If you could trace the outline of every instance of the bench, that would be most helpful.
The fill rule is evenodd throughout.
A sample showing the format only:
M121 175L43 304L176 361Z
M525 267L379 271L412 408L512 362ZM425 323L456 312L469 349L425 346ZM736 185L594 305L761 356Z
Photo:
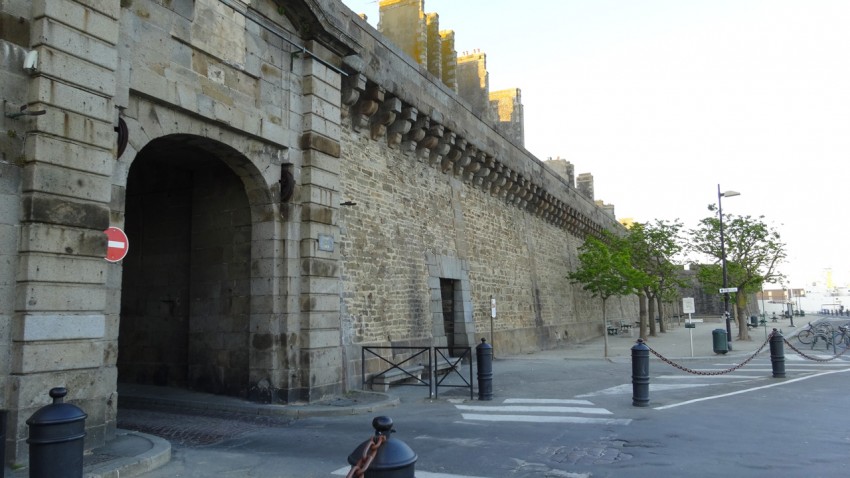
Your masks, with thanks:
M451 372L454 368L457 372L457 370L462 368L467 362L463 361L469 359L469 357L460 360L459 361L460 357L450 357L449 359L445 359L441 357L438 357L435 362L434 366L435 370L435 375L439 376Z
M426 367L419 364L402 367L395 367L381 373L373 375L370 379L370 389L375 391L377 386L380 391L386 392L391 384L395 384L408 382L413 383L419 383L422 379L422 375Z

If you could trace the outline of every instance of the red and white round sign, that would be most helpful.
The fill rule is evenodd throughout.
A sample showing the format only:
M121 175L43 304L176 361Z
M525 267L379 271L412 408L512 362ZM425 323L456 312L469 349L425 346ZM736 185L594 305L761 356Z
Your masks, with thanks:
M127 254L129 247L129 241L127 235L120 229L115 227L111 227L104 231L107 236L108 240L106 260L110 262L117 262L123 259Z

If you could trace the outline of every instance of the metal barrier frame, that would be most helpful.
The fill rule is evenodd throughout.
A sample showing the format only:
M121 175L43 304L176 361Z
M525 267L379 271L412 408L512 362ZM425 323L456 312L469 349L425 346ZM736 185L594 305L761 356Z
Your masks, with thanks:
M471 347L420 347L398 346L377 346L373 347L361 347L361 384L364 390L369 384L366 372L366 365L367 353L389 366L370 377L371 385L428 386L430 396L437 398L440 386L451 388L468 388L470 392L470 400L474 399L474 388L472 374L472 364L473 360ZM403 365L427 352L428 360L427 379L423 379L406 370ZM375 352L381 350L403 350L416 351L411 356L397 363ZM382 379L392 370L397 370L403 373L409 379L413 379L416 383L389 382ZM437 373L436 366L438 357L442 359L449 364L448 373L444 374L438 381L436 377ZM454 374L461 378L463 385L442 384L446 379ZM460 369L465 358L469 359L468 370L469 376L468 380L462 375ZM458 350L463 351L459 357L451 357L451 353Z
M444 387L468 388L470 393L470 400L474 399L472 371L472 347L433 347L434 355L434 360L435 366L432 372L436 378L436 364L438 356L446 361L450 364L450 371L438 380L434 380L434 395L437 399L439 388L444 380L453 374L457 374L465 384L463 385L441 385ZM469 357L469 380L466 380L458 369L463 359ZM451 357L452 352L459 349L464 352L458 357ZM448 358L443 352L445 349L449 355Z
M393 384L393 382L376 381L376 379L384 376L393 369L399 370L404 374L418 382L419 383L396 383L396 385L415 386L426 386L431 388L431 381L430 376L433 369L432 363L432 355L430 352L430 347L379 346L374 347L363 347L361 350L361 382L364 390L368 383L366 376L366 353L368 352L373 356L378 358L383 362L389 364L389 368L383 370L377 374L371 377L372 385L384 385L388 386ZM402 365L427 352L428 360L429 379L426 381L402 368ZM401 362L395 363L382 356L375 352L375 350L412 350L417 352Z

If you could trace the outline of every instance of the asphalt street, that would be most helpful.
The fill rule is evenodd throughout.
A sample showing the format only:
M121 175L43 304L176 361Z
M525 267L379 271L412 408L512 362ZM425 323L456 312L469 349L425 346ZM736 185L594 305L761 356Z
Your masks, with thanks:
M753 357L768 331L752 330L753 340L734 344L732 353L714 354L710 335L719 324L704 323L691 330L680 326L658 337L649 337L647 343L670 362L652 355L649 407L633 407L630 353L636 339L625 334L609 337L609 358L602 358L601 342L596 341L547 352L495 358L492 400L470 399L468 388L443 388L436 399L424 387L392 387L388 394L398 405L363 414L298 418L248 415L236 412L204 411L189 413L166 410L120 409L119 426L161 436L172 442L172 460L143 477L261 476L270 477L343 477L348 471L347 456L372 433L370 422L375 415L391 416L395 424L393 439L405 441L417 454L416 477L430 478L714 476L759 477L763 476L806 477L844 476L850 463L846 389L850 357L835 357L825 350L805 350L810 359L786 349L786 378L774 378L768 349ZM775 325L793 337L788 322ZM690 352L691 334L697 344L693 359Z
M371 420L378 415L390 416L395 423L393 439L406 442L417 455L415 467L417 478L646 477L662 476L809 477L844 476L850 464L846 385L850 371L850 354L837 356L821 344L816 347L800 345L793 335L819 316L797 317L795 328L787 318L750 330L751 340L734 342L731 352L714 353L715 340L725 324L709 318L690 329L679 323L645 342L653 351L649 359L649 406L633 406L632 349L636 343L636 331L627 329L583 343L567 343L554 350L509 356L495 351L492 400L480 400L475 386L471 395L459 375L450 374L433 396L427 387L393 386L385 393L362 391L320 402L270 405L176 389L119 384L118 437L85 457L84 477L93 478L121 476L168 477L244 476L322 478L347 475L349 454L373 434ZM783 335L786 378L775 378L767 339L774 328ZM28 476L26 469L6 470L6 476L20 478ZM603 357L604 341L608 342L608 357Z

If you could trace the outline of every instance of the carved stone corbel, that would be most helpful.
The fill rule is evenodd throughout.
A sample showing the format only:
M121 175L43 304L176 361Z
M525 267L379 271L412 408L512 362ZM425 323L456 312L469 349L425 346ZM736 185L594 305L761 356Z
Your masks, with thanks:
M386 134L388 126L394 122L396 117L401 110L401 100L395 97L390 97L381 102L379 110L371 119L370 135L372 140L377 140Z
M344 76L342 80L341 97L341 103L346 107L341 109L348 114L350 107L356 103L365 89L367 84L367 80L364 74L353 73L347 76Z
M478 151L475 155L471 157L471 161L463 170L463 180L469 182L473 181L475 174L484 166L486 159L486 153L482 151Z
M402 150L406 153L413 153L417 148L418 143L425 137L426 132L430 125L430 118L426 115L419 113L409 131L404 137L402 144Z
M490 173L493 168L495 168L495 158L485 153L480 159L481 166L479 170L474 174L473 181L473 185L477 187L484 187L484 180Z
M397 115L395 120L389 127L387 131L387 141L390 148L395 148L400 145L405 134L409 132L418 114L418 110L414 107L410 106L402 107L401 113Z
M359 132L369 126L371 118L378 110L381 104L384 100L385 92L384 88L374 83L367 83L366 88L352 108L352 126L354 130Z
M455 141L456 136L455 133L449 130L445 130L436 147L431 150L429 160L429 165L435 166L441 163L444 157L450 150Z
M494 183L502 177L502 171L503 167L496 157L493 158L493 163L490 167L490 173L485 177L483 179L482 187L486 190L492 192L492 187Z
M491 194L496 195L500 198L506 199L508 193L513 184L514 173L509 167L504 167L499 181L495 182L491 190Z
M507 199L509 203L514 205L518 204L519 200L520 192L522 190L524 181L526 181L521 175L517 174L513 184L507 195Z
M454 176L462 177L466 167L469 166L472 161L474 156L477 154L478 150L473 144L467 143L465 148L459 159L455 162L454 167Z
M417 143L416 153L418 157L424 159L430 157L430 151L439 144L439 141L443 134L444 130L444 126L431 121L424 138Z
M451 146L449 151L441 162L441 170L444 174L451 171L453 173L457 163L459 162L462 157L467 145L467 141L464 137L456 137L454 142Z
M519 191L518 195L517 207L524 209L527 206L528 200L532 195L533 185L529 182L524 183L523 188Z

